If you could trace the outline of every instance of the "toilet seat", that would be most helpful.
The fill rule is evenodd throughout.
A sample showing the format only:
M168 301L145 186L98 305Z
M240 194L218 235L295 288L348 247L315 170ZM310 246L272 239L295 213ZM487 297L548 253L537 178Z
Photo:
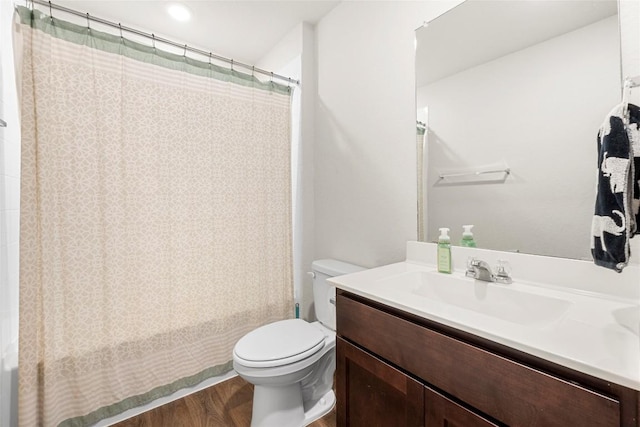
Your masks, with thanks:
M309 357L324 347L325 341L325 334L318 328L301 319L288 319L263 326L252 331L239 340L234 349L234 355L237 361L247 367L273 367L285 365L299 361Z

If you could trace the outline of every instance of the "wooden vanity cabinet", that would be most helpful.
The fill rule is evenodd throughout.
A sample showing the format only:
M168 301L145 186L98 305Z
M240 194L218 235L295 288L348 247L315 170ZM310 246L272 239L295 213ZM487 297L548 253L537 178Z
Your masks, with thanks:
M338 388L346 393L339 392L338 404L339 425L346 426L386 427L395 426L480 427L495 427L496 425L426 386L376 357L338 337L337 341L338 365Z
M378 426L477 427L500 426L581 427L639 427L640 392L589 376L481 338L410 314L338 289L337 298L337 426Z
M343 415L344 421L340 425L351 426L385 427L392 426L422 426L424 421L424 385L386 363L342 339L338 337L336 345L339 357L337 361L338 387L344 386L348 392L342 398L337 400L338 412Z
M500 425L492 422L446 397L435 391L426 388L425 393L425 414L424 425L438 427L495 427Z

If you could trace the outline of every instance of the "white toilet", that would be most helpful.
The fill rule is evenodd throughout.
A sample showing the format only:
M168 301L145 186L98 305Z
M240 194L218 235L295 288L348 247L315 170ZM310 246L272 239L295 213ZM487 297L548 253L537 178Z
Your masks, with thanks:
M247 334L236 343L233 353L233 365L236 372L243 378L254 385L253 409L251 427L299 427L307 425L329 412L335 404L335 395L332 388L335 368L335 287L326 282L327 278L360 271L362 267L335 260L327 259L312 262L314 305L318 321L310 323L300 319L292 319L275 322L261 327Z

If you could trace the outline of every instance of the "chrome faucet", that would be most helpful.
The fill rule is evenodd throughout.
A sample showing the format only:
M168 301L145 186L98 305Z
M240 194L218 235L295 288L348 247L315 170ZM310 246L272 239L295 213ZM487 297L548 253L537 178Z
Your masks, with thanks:
M477 280L507 284L512 283L512 279L509 275L509 267L507 262L502 260L498 260L498 264L495 275L492 271L488 263L482 260L477 259L474 257L470 257L467 263L467 270L465 274L467 277L471 277Z
M494 274L493 274L489 265L487 262L471 257L467 263L467 267L466 276L471 277L475 279L489 282L493 282Z

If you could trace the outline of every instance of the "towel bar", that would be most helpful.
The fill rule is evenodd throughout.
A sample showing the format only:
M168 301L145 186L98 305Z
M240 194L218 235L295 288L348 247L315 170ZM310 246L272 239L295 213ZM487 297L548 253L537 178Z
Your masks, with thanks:
M625 78L625 85L626 85L630 88L635 88L640 86L640 75L638 76Z
M476 176L485 174L496 173L504 173L508 175L510 174L510 168L506 168L502 169L470 172L461 173L441 174L439 175L439 179L442 180L449 178L457 177L470 176Z

